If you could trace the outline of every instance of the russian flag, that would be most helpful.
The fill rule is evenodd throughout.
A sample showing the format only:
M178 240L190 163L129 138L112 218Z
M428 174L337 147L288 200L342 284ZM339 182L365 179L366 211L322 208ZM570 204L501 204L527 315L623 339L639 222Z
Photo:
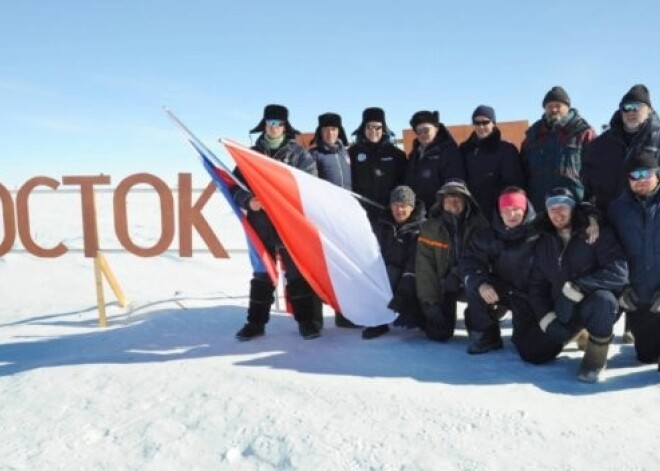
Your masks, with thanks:
M358 325L371 326L387 324L393 321L398 315L386 307L393 296L378 243L363 208L349 192L340 187L260 154L232 141L222 139L222 142L230 153L253 192L259 200L297 266L305 278L322 300Z
M277 285L279 276L276 264L274 260L267 251L262 241L248 220L245 212L235 202L232 193L235 188L244 186L218 158L169 110L165 108L165 111L197 152L204 167L211 177L217 188L223 195L239 221L245 233L252 268L254 272L268 273L274 285Z

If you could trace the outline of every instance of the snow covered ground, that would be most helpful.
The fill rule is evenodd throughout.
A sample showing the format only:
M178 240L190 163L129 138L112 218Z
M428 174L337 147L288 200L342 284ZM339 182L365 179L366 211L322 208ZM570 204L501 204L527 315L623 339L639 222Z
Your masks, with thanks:
M457 337L447 344L430 343L418 331L396 330L381 338L364 342L356 329L335 329L329 309L321 339L302 341L291 316L275 309L265 337L241 344L232 337L244 321L250 270L246 254L232 251L232 259L215 259L202 252L187 260L172 253L146 260L127 253L110 253L106 256L131 305L127 310L116 305L107 286L109 327L98 328L92 262L76 252L56 259L38 259L17 247L0 261L0 469L43 470L66 469L150 470L263 469L342 470L346 469L575 470L660 470L660 376L656 367L638 364L632 347L620 344L620 323L603 383L586 385L574 379L581 354L571 344L554 363L538 367L521 363L509 341L510 319L504 319L505 349L477 357L466 355L466 333L461 322ZM33 198L33 230L44 246L62 240L74 246L82 240L76 208L71 202L43 196ZM241 248L242 237L228 210L219 203L213 228L229 249ZM151 204L136 204L130 208L140 225L132 229L138 240L153 240L158 223ZM100 202L102 247L113 247L107 206Z

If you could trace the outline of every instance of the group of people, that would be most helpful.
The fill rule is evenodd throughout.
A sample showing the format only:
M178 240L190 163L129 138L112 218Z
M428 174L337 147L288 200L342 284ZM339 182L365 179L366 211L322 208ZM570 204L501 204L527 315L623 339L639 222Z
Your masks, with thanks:
M648 88L638 83L624 94L607 130L600 135L580 116L563 87L553 86L542 99L543 116L528 129L520 150L502 138L492 106L479 105L472 114L473 132L465 142L457 144L435 111L422 110L413 114L409 122L417 137L408 156L396 145L381 108L366 108L350 146L339 113L324 113L318 117L318 125L309 152L299 145L285 106L267 105L260 123L251 132L260 134L253 149L277 160L358 193L378 241L394 295L388 307L399 314L393 325L420 328L430 340L444 342L454 337L459 299L467 303L464 316L469 338L467 353L483 354L503 347L499 322L508 311L512 316L512 341L522 360L539 365L555 358L573 339L584 352L577 378L588 383L598 381L606 363L615 323L625 311L627 340L634 344L639 362L659 363L660 343L660 120L652 107ZM319 338L323 325L322 304L286 251L257 198L249 190L237 189L234 196L272 255L279 253L283 261L290 304L303 339ZM246 323L235 336L242 341L264 335L275 287L266 273L253 273ZM389 325L367 326L361 331L364 339L376 338L390 331ZM338 311L334 319L338 327L356 327Z

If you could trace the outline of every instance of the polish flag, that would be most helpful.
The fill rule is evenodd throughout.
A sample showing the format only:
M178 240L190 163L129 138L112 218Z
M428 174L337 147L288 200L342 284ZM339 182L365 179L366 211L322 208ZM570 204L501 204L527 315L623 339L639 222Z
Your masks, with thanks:
M393 296L379 246L364 210L351 194L340 187L267 157L232 141L222 139L223 143L235 161L251 190L259 200L300 271L323 301L358 325L375 326L392 322L398 316L386 306Z

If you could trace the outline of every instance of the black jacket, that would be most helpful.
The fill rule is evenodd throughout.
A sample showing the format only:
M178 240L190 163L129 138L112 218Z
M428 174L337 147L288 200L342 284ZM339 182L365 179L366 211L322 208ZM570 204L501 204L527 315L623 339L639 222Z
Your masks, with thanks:
M517 186L525 189L525 180L519 153L516 147L509 142L502 140L500 130L496 127L489 136L481 140L473 132L468 139L459 146L464 161L466 176L466 185L479 205L488 221L491 222L497 211L497 200L501 191L508 186Z
M586 214L578 206L573 213L573 232L566 246L559 237L546 214L540 221L541 233L535 248L533 266L530 284L530 300L535 316L540 319L554 308L554 300L558 298L565 281L571 281L586 295L598 290L609 290L618 295L628 283L628 268L624 253L613 231L608 226L602 226L597 241L591 245L587 243L585 230L588 224Z
M470 242L459 265L461 274L468 289L475 290L483 283L495 284L492 280L497 279L499 284L507 287L508 294L528 298L529 280L533 263L534 246L539 237L538 229L536 225L536 213L528 201L528 209L522 224L512 229L507 229L499 216L495 217L491 227L481 231L474 236Z
M408 220L400 225L395 222L390 211L383 214L374 225L374 232L379 243L389 280L395 297L398 291L404 291L408 294L415 294L415 257L417 241L421 225L424 220L424 207L421 201L417 200L414 210Z
M405 153L389 141L389 135L384 135L379 143L372 143L363 138L358 138L357 142L349 148L349 153L351 168L351 177L353 191L381 205L386 209L389 205L389 198L391 190L404 183L406 160ZM381 212L368 204L363 204L371 219L375 220Z
M462 157L455 141L444 125L440 124L438 132L434 140L422 151L418 141L414 140L413 149L408 157L405 180L406 184L411 187L417 196L421 198L428 211L436 203L436 193L445 182L454 179L465 180L465 171Z
M341 141L337 141L337 145L333 148L322 142L309 150L310 153L315 160L318 170L318 176L322 179L349 190L352 188L351 179L351 171L349 155L347 149Z
M315 161L309 153L296 142L294 137L287 136L287 139L278 150L273 153L267 148L265 139L263 133L257 140L256 144L251 148L254 150L281 162L313 175L317 175L317 169ZM247 218L261 239L267 247L273 247L281 245L281 241L269 218L263 210L257 211L250 210L249 203L250 199L254 196L251 192L238 188L233 191L234 200L241 208L247 211ZM237 178L247 184L237 166L233 172Z
M586 190L586 196L600 211L606 211L609 205L622 191L626 186L627 181L624 169L624 164L628 157L643 151L655 154L656 158L660 160L660 117L653 111L647 120L635 134L629 134L625 132L620 111L616 111L610 122L610 128L594 140L587 151L583 161L582 179Z

